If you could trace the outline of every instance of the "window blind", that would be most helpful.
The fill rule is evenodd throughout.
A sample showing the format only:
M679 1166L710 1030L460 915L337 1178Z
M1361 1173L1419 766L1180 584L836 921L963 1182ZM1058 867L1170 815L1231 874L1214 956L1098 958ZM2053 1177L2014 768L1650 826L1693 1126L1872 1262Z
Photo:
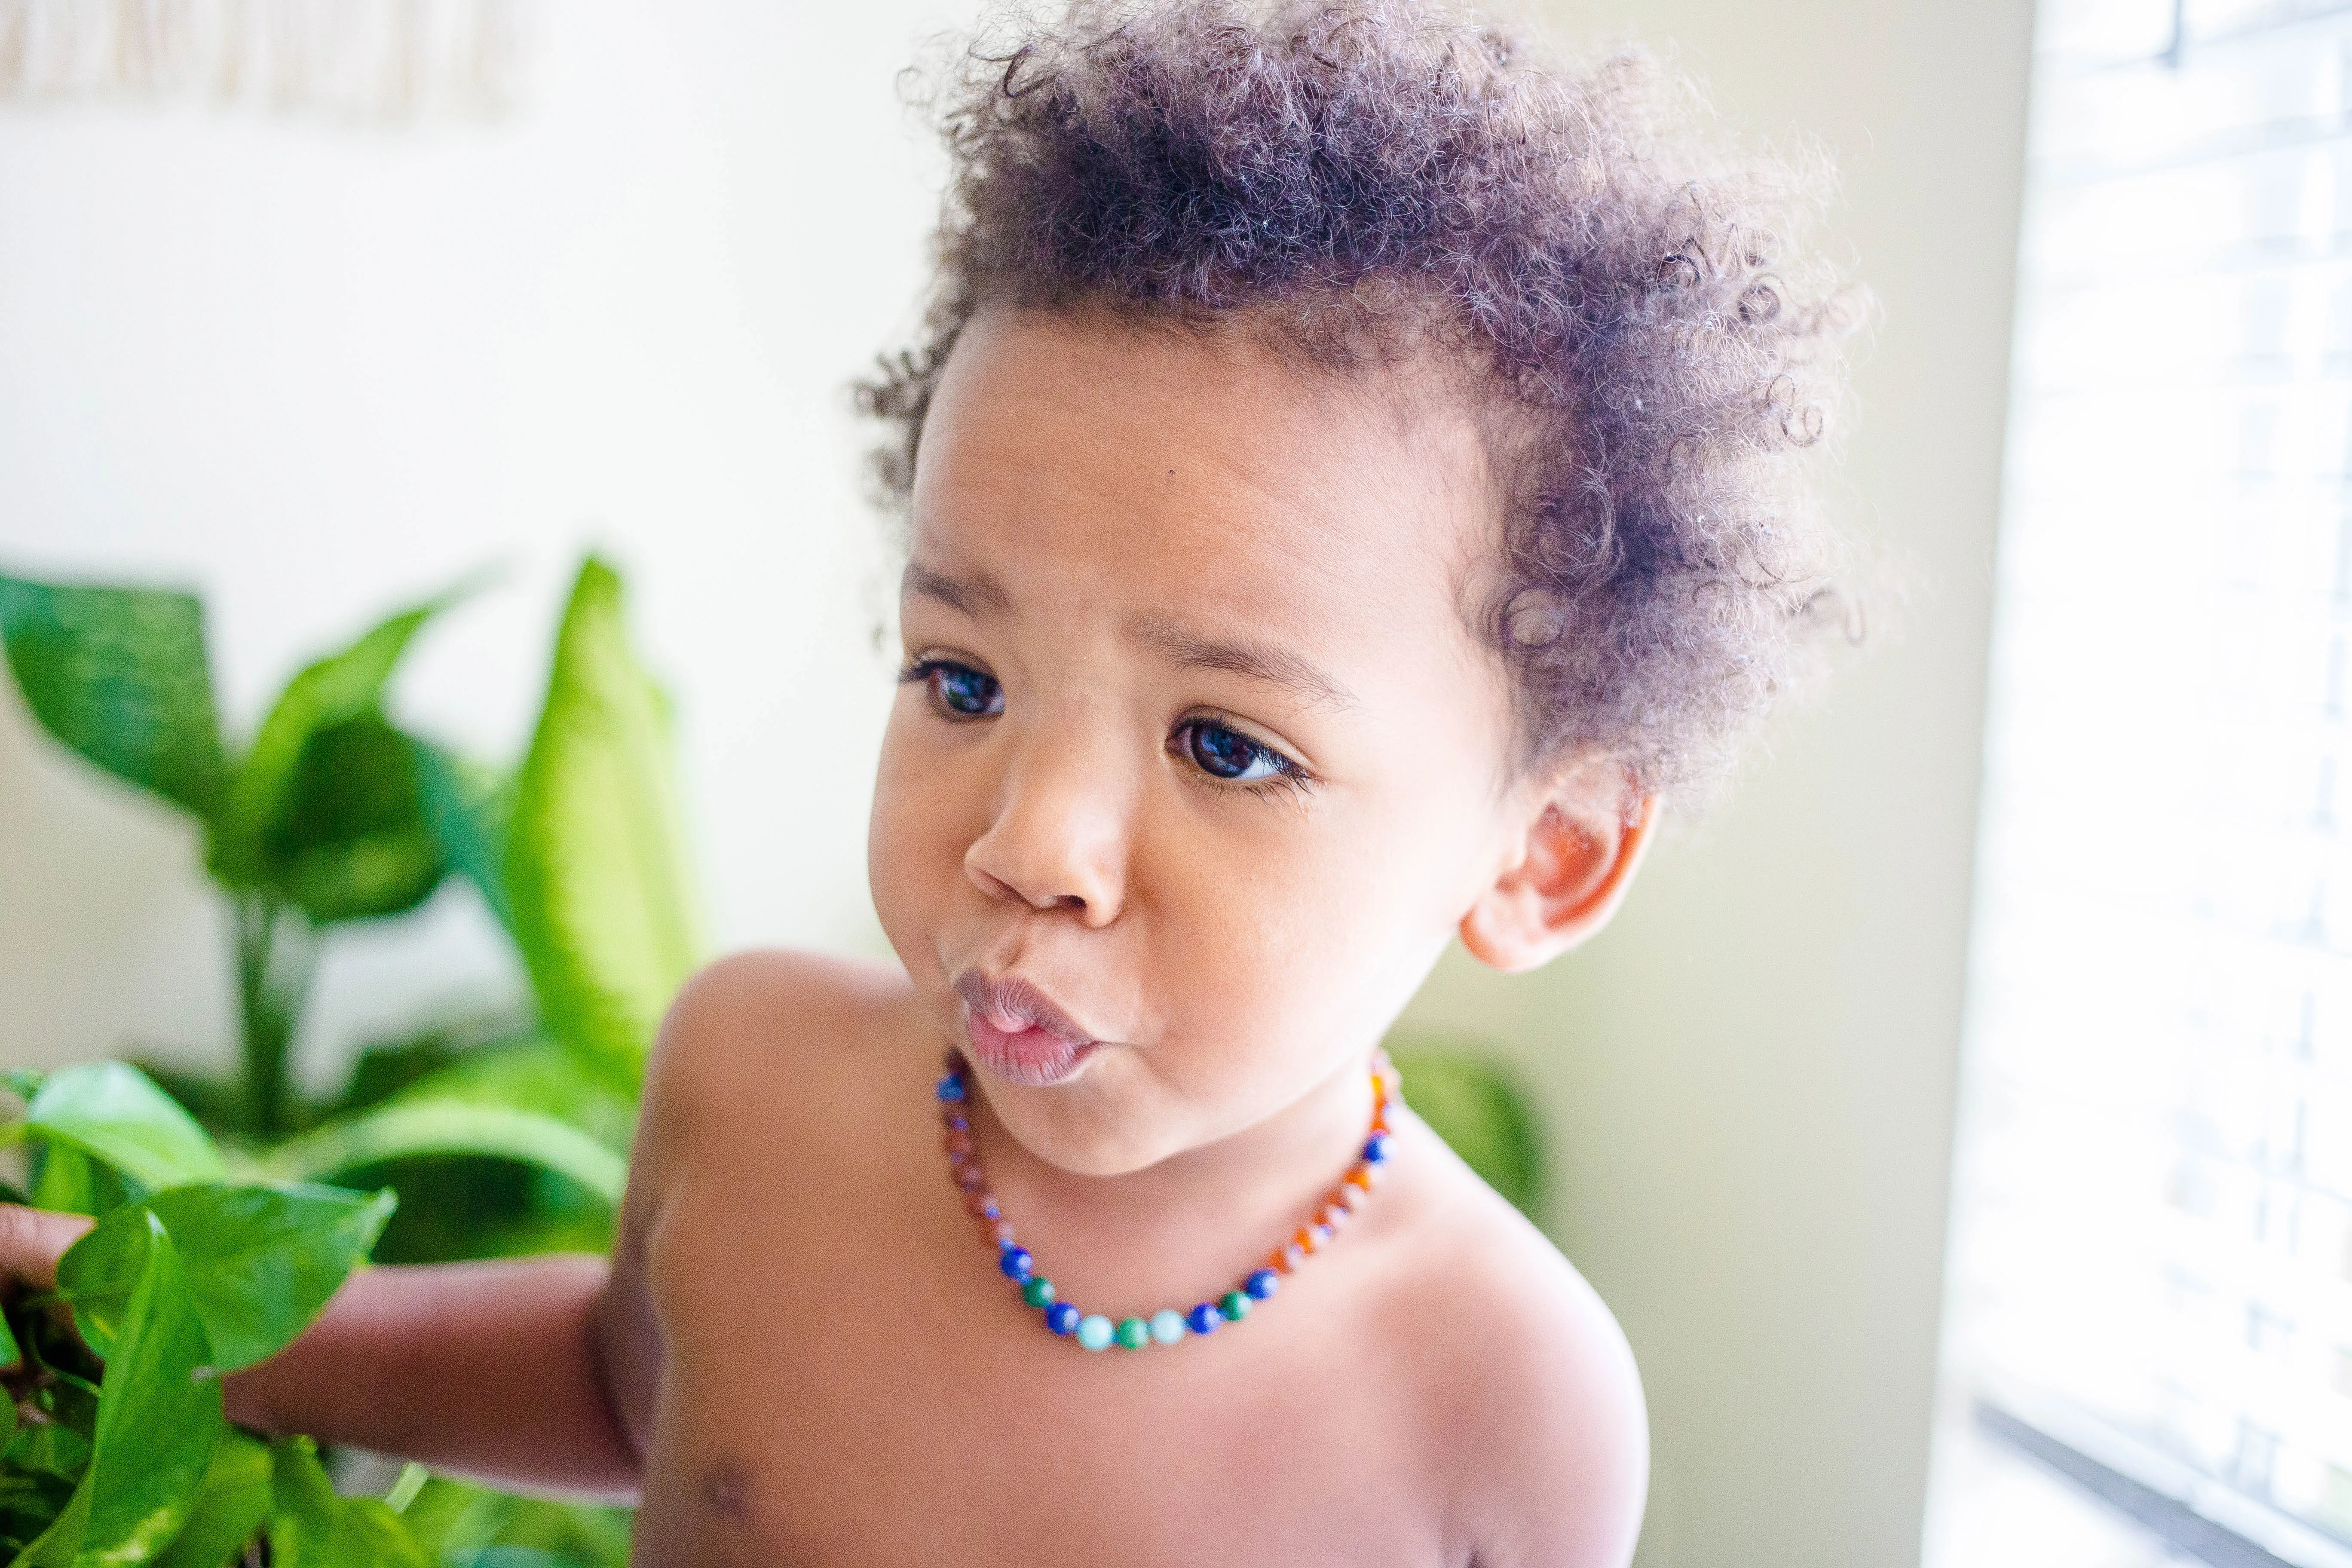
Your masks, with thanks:
M2352 5L2213 0L2042 0L2037 35L1954 1220L1947 1386L2079 1447L2288 1562L2352 1566Z

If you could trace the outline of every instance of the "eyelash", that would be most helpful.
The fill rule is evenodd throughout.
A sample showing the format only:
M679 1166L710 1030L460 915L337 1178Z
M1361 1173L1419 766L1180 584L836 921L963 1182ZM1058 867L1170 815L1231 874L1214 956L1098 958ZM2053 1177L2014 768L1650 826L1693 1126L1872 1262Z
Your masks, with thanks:
M997 696L1001 705L1002 686L984 672L959 660L940 658L915 660L901 669L899 683L933 685L933 677L948 671L957 671L980 677L997 688ZM950 722L959 723L969 722L994 715L965 713L947 708L935 687L929 694L935 711Z
M1191 715L1181 721L1169 736L1168 748L1182 756L1181 742L1189 731L1204 726L1224 730L1244 741L1270 762L1276 770L1265 778L1241 782L1219 779L1193 762L1186 770L1188 775L1202 787L1223 791L1238 789L1264 798L1285 793L1303 798L1317 782L1303 765L1276 748L1253 738L1226 714ZM956 659L927 658L913 660L899 671L900 684L929 684L940 672L953 670L984 677L985 673ZM934 692L931 700L935 710L949 722L962 723L994 715L961 713L946 708Z
M1223 729L1246 742L1271 763L1275 771L1265 778L1245 781L1219 779L1193 763L1186 770L1187 775L1202 787L1223 790L1240 789L1265 798L1286 793L1302 798L1309 792L1315 781L1298 763L1273 746L1254 739L1223 714L1194 715L1181 721L1169 736L1168 748L1191 762L1182 742L1187 732L1202 726Z

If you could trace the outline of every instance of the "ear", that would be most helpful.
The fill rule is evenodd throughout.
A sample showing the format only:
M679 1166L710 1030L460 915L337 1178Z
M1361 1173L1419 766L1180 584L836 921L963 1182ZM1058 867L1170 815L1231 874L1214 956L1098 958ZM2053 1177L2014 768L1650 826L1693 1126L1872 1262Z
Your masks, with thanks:
M1515 854L1459 922L1463 944L1482 962L1507 973L1533 970L1597 933L1613 914L1647 848L1660 808L1659 796L1644 795L1629 813L1623 786L1595 788L1593 775L1586 772L1562 782L1543 802Z

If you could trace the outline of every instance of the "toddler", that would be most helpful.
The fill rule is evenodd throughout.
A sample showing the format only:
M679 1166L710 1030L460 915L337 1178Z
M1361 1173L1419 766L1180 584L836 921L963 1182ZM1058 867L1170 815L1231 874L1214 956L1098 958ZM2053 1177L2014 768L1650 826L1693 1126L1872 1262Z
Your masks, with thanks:
M1567 1261L1412 1116L1378 1043L1449 940L1512 972L1572 949L1611 918L1656 829L1663 796L1703 788L1769 700L1807 669L1831 595L1825 542L1799 478L1834 384L1829 346L1848 319L1795 239L1808 189L1787 170L1717 155L1695 101L1638 57L1574 72L1538 64L1513 36L1423 0L1266 6L1234 0L1079 0L1060 15L1006 21L932 79L952 168L923 338L862 393L891 434L880 477L908 521L900 679L873 795L870 887L898 966L757 952L712 965L677 998L653 1057L615 1254L361 1273L288 1352L228 1382L230 1415L523 1488L635 1500L642 1564L1385 1564L1622 1568L1643 1506L1646 1432L1635 1368L1611 1315ZM6 1262L38 1278L71 1231L16 1210Z

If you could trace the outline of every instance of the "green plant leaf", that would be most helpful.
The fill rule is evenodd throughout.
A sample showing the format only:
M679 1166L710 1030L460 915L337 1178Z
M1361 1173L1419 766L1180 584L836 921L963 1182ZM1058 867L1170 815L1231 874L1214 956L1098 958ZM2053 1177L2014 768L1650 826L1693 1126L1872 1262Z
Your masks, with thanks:
M62 1474L72 1474L87 1458L87 1441L95 1431L102 1366L70 1329L69 1321L20 1300L15 1331L31 1377L29 1390L20 1384L18 1398L44 1419L27 1423L11 1441L10 1462L25 1458L16 1444L28 1441L37 1452L48 1455ZM44 1447L41 1435L63 1430L83 1439L82 1447Z
M149 1253L131 1294L101 1388L90 1465L82 1484L89 1491L87 1521L74 1568L147 1563L167 1547L187 1518L190 1503L207 1471L223 1426L221 1384L210 1369L212 1352L176 1249L159 1221L149 1215Z
M378 1245L379 1261L415 1263L519 1255L547 1250L604 1250L610 1247L614 1212L608 1182L619 1174L600 1160L597 1170L570 1169L594 1181L594 1189L542 1164L518 1163L509 1154L491 1157L441 1152L352 1166L333 1178L352 1185L392 1185L403 1195L400 1212ZM634 1125L635 1105L588 1068L578 1054L544 1038L466 1049L404 1086L382 1104L450 1103L533 1112L586 1134L617 1156L627 1152Z
M30 1206L55 1211L96 1216L130 1199L130 1192L122 1178L68 1144L54 1142L41 1146Z
M272 1457L268 1447L232 1428L223 1433L208 1470L178 1537L156 1563L158 1568L221 1568L237 1558L267 1517L272 1499Z
M425 1556L399 1517L377 1499L338 1497L309 1438L294 1437L272 1445L273 1490L269 1533L272 1568L427 1568Z
M516 777L466 759L427 742L417 742L415 752L418 784L427 820L450 868L467 877L477 887L502 926L513 935L515 924L504 871L507 837L516 794Z
M261 1161L264 1173L288 1181L322 1181L354 1168L420 1155L456 1154L490 1155L537 1165L570 1178L614 1205L618 1203L625 1183L626 1161L586 1132L546 1116L504 1107L407 1097L329 1123L271 1150Z
M97 1353L109 1354L148 1250L149 1215L160 1220L178 1249L194 1300L210 1341L216 1372L231 1373L276 1354L308 1325L370 1250L395 1205L391 1191L370 1194L323 1187L213 1184L175 1188L110 1215L65 1254L58 1266L58 1292L73 1306L78 1329Z
M316 731L305 747L278 815L263 835L265 874L269 882L318 923L385 916L413 909L437 887L447 868L419 794L415 742L377 715L367 714Z
M443 865L417 791L412 742L384 721L381 709L385 686L419 628L460 595L455 592L386 619L343 650L315 661L295 676L274 704L228 784L225 809L213 850L214 870L230 886L274 889L321 921L397 912L422 900L438 880Z
M21 1360L22 1352L4 1313L0 1315L0 1371L14 1366ZM7 1406L8 1426L0 1432L0 1450L5 1450L5 1442L14 1430L14 1401L5 1401Z
M319 731L379 710L383 689L413 637L442 605L436 601L394 615L344 649L309 664L291 679L263 721L230 785L226 828L218 854L232 882L250 883L260 868L260 838L282 813L284 802L308 745Z
M404 1089L384 1103L441 1103L498 1108L538 1113L590 1134L615 1153L626 1155L634 1131L634 1101L586 1067L580 1056L551 1038L540 1037L468 1051Z
M137 1069L118 1061L74 1064L51 1074L28 1103L25 1122L30 1131L97 1159L151 1192L190 1183L221 1180L226 1171L217 1149L189 1114Z
M457 1017L397 1038L369 1044L359 1052L341 1092L326 1110L330 1115L366 1109L389 1100L456 1062L536 1039L533 1025L508 1012L484 1012L469 1016Z
M85 1534L91 1503L91 1490L86 1479L75 1487L67 1504L42 1533L22 1550L10 1564L10 1568L70 1568Z
M88 1463L90 1448L88 1436L69 1426L53 1422L20 1426L0 1458L12 1467L71 1479L77 1478Z
M618 1082L635 1085L660 1017L703 951L688 882L667 705L635 658L625 633L622 582L611 567L592 556L581 570L561 626L546 704L520 777L508 840L504 872L518 939L549 1028Z
M524 1564L545 1563L563 1568L625 1568L630 1557L631 1515L625 1510L518 1497L442 1478L435 1478L404 1516L413 1532L441 1563L481 1568L523 1568Z
M1532 1214L1540 1197L1544 1171L1535 1121L1519 1089L1505 1070L1472 1053L1444 1046L1391 1047L1391 1058L1402 1076L1405 1101L1479 1176L1522 1212Z
M187 594L131 588L43 584L0 575L0 636L9 665L33 712L52 735L100 767L209 820L222 804L226 771L210 680L202 605Z

